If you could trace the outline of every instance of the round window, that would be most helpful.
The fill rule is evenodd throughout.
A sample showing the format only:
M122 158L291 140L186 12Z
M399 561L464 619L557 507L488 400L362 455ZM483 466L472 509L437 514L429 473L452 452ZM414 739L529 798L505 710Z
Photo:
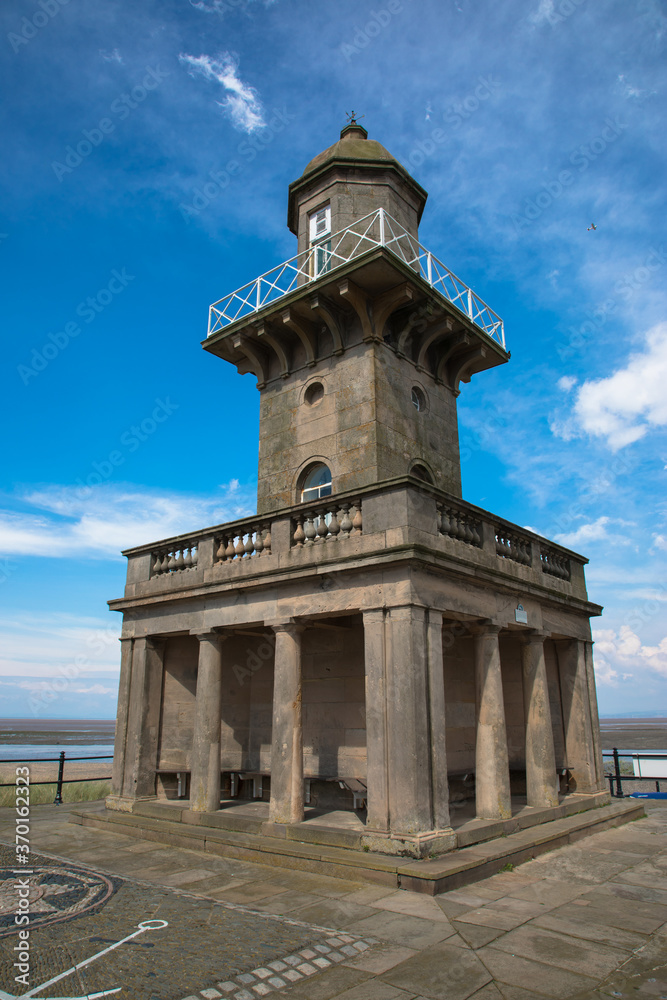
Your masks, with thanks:
M414 407L419 411L423 411L426 407L426 398L424 393L418 386L414 386L411 391L411 400Z
M312 382L307 388L304 395L304 399L307 405L313 406L320 402L324 395L324 387L322 383L318 382Z

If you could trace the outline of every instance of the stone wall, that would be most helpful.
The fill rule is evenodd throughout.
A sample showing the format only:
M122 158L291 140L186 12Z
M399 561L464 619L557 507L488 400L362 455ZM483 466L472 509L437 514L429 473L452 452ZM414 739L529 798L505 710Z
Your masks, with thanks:
M302 643L303 687L304 767L305 777L320 776L330 778L345 777L366 779L366 737L363 627L359 624L345 630L309 629L304 633Z

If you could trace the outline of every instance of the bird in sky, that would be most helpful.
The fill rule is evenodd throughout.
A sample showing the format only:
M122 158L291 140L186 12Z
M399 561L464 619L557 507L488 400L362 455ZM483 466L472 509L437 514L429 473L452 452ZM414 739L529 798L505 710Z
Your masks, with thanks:
M587 231L596 230L597 228L597 226L593 223L591 223L591 226L587 228Z

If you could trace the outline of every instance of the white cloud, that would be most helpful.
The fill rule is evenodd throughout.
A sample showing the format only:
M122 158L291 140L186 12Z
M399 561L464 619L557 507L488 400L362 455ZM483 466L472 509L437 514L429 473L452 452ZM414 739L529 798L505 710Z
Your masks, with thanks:
M625 680L648 671L667 679L667 635L655 646L643 646L638 635L628 626L623 625L619 630L593 630L595 645L594 653L596 678L600 683L615 685L621 680Z
M593 522L580 525L574 532L555 534L554 540L565 546L572 548L580 545L613 537L615 544L629 544L629 539L624 535L618 535L611 536L607 530L609 525L628 525L628 522L602 515Z
M574 408L573 426L591 435L605 438L609 447L615 451L644 437L650 429L667 426L667 322L662 322L647 332L644 350L633 354L625 366L606 378L586 382L579 388ZM567 440L567 429L553 424L552 429Z
M238 481L233 480L218 496L202 497L157 492L128 487L105 485L89 487L45 487L22 496L24 505L38 510L12 511L0 509L0 554L65 558L80 557L91 558L118 557L122 549L199 529L204 526L242 517L254 513L253 497L239 489Z
M196 57L186 54L179 54L179 61L189 67L192 75L198 73L207 79L217 81L228 94L224 101L216 103L227 113L235 127L250 134L266 125L262 104L257 91L238 77L238 60L232 53L224 52L215 58L205 55Z
M564 392L568 392L575 386L577 381L576 377L572 376L563 376L557 381L558 388Z

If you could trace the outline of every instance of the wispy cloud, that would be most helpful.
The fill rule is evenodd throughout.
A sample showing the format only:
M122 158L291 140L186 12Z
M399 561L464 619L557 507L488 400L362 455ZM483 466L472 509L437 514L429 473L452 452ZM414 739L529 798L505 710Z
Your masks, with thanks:
M43 487L20 497L25 511L0 510L0 554L66 558L100 558L119 557L120 549L197 529L203 524L220 523L253 513L253 495L240 489L237 480L221 487L220 495L207 497L151 491L129 486L103 486L82 488L58 486Z
M263 107L257 91L251 86L243 81L238 74L238 58L232 53L224 52L212 57L204 54L196 57L188 54L179 54L179 61L188 67L191 75L201 74L205 79L215 81L222 86L228 96L218 104L229 117L236 128L251 133L266 126Z

